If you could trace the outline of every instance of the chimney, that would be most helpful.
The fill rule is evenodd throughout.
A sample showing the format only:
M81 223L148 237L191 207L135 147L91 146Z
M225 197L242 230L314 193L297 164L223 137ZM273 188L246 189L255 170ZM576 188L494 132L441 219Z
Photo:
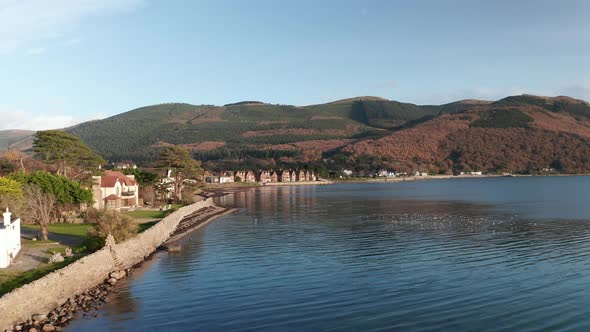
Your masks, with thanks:
M3 214L3 219L4 225L5 227L10 225L11 221L11 214L8 208L6 208L6 210Z

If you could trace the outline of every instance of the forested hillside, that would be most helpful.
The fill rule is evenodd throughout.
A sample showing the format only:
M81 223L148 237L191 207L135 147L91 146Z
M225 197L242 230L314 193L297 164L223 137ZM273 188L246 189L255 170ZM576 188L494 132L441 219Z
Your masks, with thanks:
M324 151L369 137L379 137L390 133L389 129L437 112L430 109L421 110L421 106L360 97L344 101L302 107L266 104L259 102L242 102L223 106L178 104L161 104L138 109L103 120L85 123L69 129L109 160L116 161L130 159L140 163L148 163L156 159L158 147L172 144L186 146L193 150L196 157L204 161L227 160L257 164L289 163L295 165L300 162L310 162L310 148L315 159Z
M437 173L448 173L467 170L523 172L536 172L545 168L552 168L564 172L590 172L590 104L567 97L550 98L524 95L510 97L497 101L465 100L443 105L417 105L371 97L358 97L325 104L305 106L275 105L254 101L240 102L223 106L179 104L163 104L145 107L102 120L85 123L69 129L109 161L132 160L140 164L148 165L155 160L162 146L181 145L186 147L209 168L295 167L303 165L333 169L352 168L359 170L371 170L382 168L410 171L417 169Z

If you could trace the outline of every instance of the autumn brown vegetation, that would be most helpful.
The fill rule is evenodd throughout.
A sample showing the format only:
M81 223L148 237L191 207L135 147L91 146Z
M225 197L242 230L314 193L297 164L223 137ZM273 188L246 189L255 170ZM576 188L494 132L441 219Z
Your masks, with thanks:
M69 130L111 161L131 159L140 164L149 165L157 160L160 152L166 146L181 146L189 148L193 156L210 169L325 167L332 169L353 168L359 170L371 170L382 168L410 171L419 170L441 173L448 173L477 168L482 171L536 172L540 168L551 168L565 172L585 172L589 167L574 149L584 149L584 143L590 136L590 103L567 97L543 97L522 95L509 97L496 101L464 100L443 105L418 105L371 97L356 97L325 104L305 106L275 105L258 102L235 103L219 107L209 105L165 104L146 107L103 120L82 124ZM500 133L519 140L517 147L503 141ZM542 146L547 146L547 154L534 152ZM561 142L556 147L553 142Z

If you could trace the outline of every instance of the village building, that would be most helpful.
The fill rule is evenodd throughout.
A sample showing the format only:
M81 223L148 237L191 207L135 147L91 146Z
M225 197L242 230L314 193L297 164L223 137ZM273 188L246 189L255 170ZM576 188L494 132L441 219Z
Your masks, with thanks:
M233 183L234 181L234 173L230 171L225 171L227 172L223 172L220 176L220 180L219 183Z
M244 182L252 183L256 182L256 176L255 172L251 171L246 171L245 174L245 180L241 180Z
M105 171L105 176L93 176L93 183L92 190L94 197L94 202L93 207L99 209L105 208L117 210L131 208L139 206L139 186L134 175L126 175L117 171Z
M467 172L460 172L460 175L472 175L479 176L483 174L481 171L469 171Z
M280 172L279 181L280 182L291 182L291 172L285 170Z
M205 182L207 183L216 184L220 183L220 178L219 176L211 175L207 177L206 176Z
M236 173L235 171L234 180L236 182L248 182L247 179L247 175L248 171L237 171Z
M257 177L256 181L261 183L265 183L272 182L271 179L271 175L269 171L260 171L257 173Z
M302 170L300 170L296 172L296 182L300 182L305 181L305 172Z
M214 175L210 173L205 179L205 182L210 183L222 183L243 182L254 183L252 182L265 183L275 183L298 182L311 182L318 181L314 171L301 169L297 171L291 170L280 170L276 171L272 170L256 171L240 170L235 172L227 171Z
M278 172L274 171L271 171L270 174L270 182L279 182L279 179Z
M14 261L21 248L20 218L12 219L12 214L7 208L3 215L3 221L0 225L0 268L6 268Z

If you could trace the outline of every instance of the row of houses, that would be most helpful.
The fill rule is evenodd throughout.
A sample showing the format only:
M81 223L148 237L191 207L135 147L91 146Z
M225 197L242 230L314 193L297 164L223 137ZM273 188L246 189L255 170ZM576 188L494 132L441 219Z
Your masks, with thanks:
M344 175L349 177L353 176L366 177L364 176L377 177L383 177L392 178L397 177L416 176L414 177L428 176L427 172L415 170L409 173L405 172L395 171L391 170L381 169L373 173L367 173L366 171L356 172L356 173L348 169L344 169L340 172ZM340 176L341 178L344 176Z
M205 181L208 183L225 183L242 182L255 183L253 182L264 183L312 182L318 179L314 171L306 170L280 170L276 171L272 170L256 171L251 171L247 170L245 171L227 171L216 174L210 174L206 176Z

